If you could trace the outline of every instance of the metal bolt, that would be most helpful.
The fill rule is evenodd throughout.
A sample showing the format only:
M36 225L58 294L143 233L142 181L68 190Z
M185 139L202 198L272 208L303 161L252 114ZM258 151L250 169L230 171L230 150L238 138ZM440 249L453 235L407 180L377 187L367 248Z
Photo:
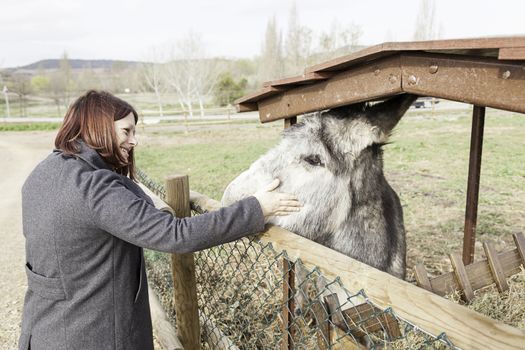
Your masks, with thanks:
M415 85L417 83L417 79L416 76L412 75L410 75L408 79L408 84L411 85Z
M431 74L435 74L438 70L438 65L434 64L433 64L431 65L430 65L429 69L429 73Z
M397 82L397 77L395 75L391 74L389 77L389 82L393 84Z
M376 76L380 74L380 69L376 69L374 72L374 76L375 74Z
M504 79L508 79L510 77L511 73L508 69L507 71L506 71L502 74L502 78Z

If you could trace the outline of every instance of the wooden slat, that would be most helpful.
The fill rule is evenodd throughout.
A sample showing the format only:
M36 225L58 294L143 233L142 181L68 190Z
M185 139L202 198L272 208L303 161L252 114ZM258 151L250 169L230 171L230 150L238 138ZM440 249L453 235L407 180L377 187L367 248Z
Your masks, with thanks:
M509 289L504 272L499 260L497 252L495 249L493 242L483 242L483 247L491 270L494 280L499 291L503 292Z
M258 101L269 96L275 95L276 94L282 91L282 89L276 87L268 86L269 87L264 87L260 90L247 95L238 99L234 101L234 104L242 104L253 103Z
M402 77L402 87L403 91L419 95L436 97L473 104L479 106L486 106L516 112L525 113L525 71L522 64L514 64L502 63L495 59L485 58L460 58L451 55L421 54L403 55L401 59L403 72ZM429 66L436 66L437 70L434 74L430 71Z
M500 48L498 58L501 60L525 60L525 47L514 47L510 48Z
M318 349L322 350L329 349L331 344L330 331L330 325L329 314L323 302L317 301L312 304L312 312L314 316L316 324L316 330L317 328L316 336Z
M525 36L517 36L515 37L504 37L460 39L421 41L409 42L388 42L366 48L357 52L306 68L304 72L315 72L330 71L346 69L353 65L362 63L364 61L393 54L404 51L422 51L433 52L431 51L450 52L459 51L463 54L468 53L468 50L493 49L525 47Z
M450 254L450 258L455 274L456 278L464 297L467 302L470 302L474 297L474 293L464 265L461 256L455 253Z
M309 73L306 73L302 75L287 78L278 80L268 81L263 83L263 87L268 87L270 86L282 88L288 88L299 85L303 85L308 84L314 82L325 80L330 78L336 73L328 72L313 72Z
M401 93L401 74L399 57L391 57L373 64L362 66L353 70L343 72L332 78L312 85L302 86L296 88L265 99L258 102L260 119L263 123L279 119L295 116L306 113L368 100L375 98L379 99L383 97Z
M467 266L466 265L466 270L473 289L476 290L489 285L494 282L490 268L486 260L481 260ZM511 276L521 271L520 266L522 261L516 248L515 249L499 253L500 262L507 277ZM447 273L432 279L431 280L432 291L437 294L443 296L450 293L459 288L456 281L453 273Z
M417 285L427 290L432 292L432 289L430 281L428 277L427 271L422 263L417 263L415 266L415 274Z
M266 243L270 242L277 251L286 250L289 258L293 260L300 258L308 268L317 266L325 278L332 279L339 277L342 284L350 291L365 290L368 298L381 308L393 307L397 315L415 324L422 329L436 336L444 332L456 347L467 349L522 349L525 341L525 331L512 327L466 308L425 290L373 268L351 258L279 227L268 225L261 237L261 241ZM194 192L193 197L200 203L214 203L209 208L217 208L219 204ZM515 255L521 260L518 253L514 250ZM505 261L499 256L503 266Z
M517 248L517 250L521 258L523 267L525 267L525 236L521 233L513 233L513 238Z

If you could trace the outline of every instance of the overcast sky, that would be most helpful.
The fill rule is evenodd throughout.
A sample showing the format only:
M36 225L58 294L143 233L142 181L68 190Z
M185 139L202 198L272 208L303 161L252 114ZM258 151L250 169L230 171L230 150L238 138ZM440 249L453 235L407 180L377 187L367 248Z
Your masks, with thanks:
M276 16L279 27L285 31L292 0L187 0L181 1L165 0L0 0L0 68L24 65L43 59L58 58L66 51L70 58L140 60L148 56L148 50L156 46L170 46L190 31L200 33L210 55L228 57L252 57L259 53L267 22L272 16ZM373 45L389 40L403 41L412 40L418 8L420 0L368 0L364 1L338 0L295 0L300 22L317 32L328 31L334 20L343 26L352 22L361 27L363 33L360 44ZM453 38L525 34L525 0L436 0L437 21L442 25L442 38Z

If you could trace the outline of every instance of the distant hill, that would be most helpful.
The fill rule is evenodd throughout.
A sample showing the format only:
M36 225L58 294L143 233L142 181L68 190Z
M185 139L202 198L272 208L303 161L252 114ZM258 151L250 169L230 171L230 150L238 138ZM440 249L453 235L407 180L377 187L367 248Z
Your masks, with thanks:
M73 59L68 59L70 66L74 69L92 68L93 69L108 69L116 64L122 66L134 66L139 64L142 62L132 61L110 60L95 60ZM58 69L60 66L60 59L45 59L47 60L42 60L23 66L9 69L12 70L35 71L38 69Z

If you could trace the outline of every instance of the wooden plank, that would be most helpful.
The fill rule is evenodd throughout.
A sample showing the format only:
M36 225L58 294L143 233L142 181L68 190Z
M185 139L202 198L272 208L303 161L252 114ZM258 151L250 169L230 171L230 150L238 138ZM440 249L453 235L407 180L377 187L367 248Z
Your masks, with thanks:
M335 73L331 72L310 72L312 73L307 73L297 76L282 79L278 80L264 82L262 87L268 87L270 86L284 88L288 88L299 85L303 85L331 78Z
M496 59L484 58L460 58L451 55L421 54L403 54L401 60L403 73L402 78L402 87L403 91L420 95L436 97L473 104L479 106L486 106L516 112L525 113L525 71L523 64L516 64L502 63ZM436 69L429 69L432 65Z
M377 308L368 303L364 303L344 310L342 312L347 322L341 326L344 331L346 327L347 332L362 337L368 334L378 332L385 332L389 339L396 339L402 335L400 331L398 322L393 315Z
M471 134L468 173L465 218L464 225L463 253L462 257L464 265L469 265L474 261L475 247L478 204L481 164L485 114L485 107L473 106Z
M239 113L245 112L256 111L258 110L258 106L257 103L253 102L245 102L247 103L238 104L234 105L236 106L236 111Z
M353 325L355 325L352 320L346 320L342 312L338 297L335 293L324 297L324 300L330 314L330 318L335 327L332 327L330 337L332 341L332 349L364 349L366 348L359 343L361 337L366 336L366 333L358 328L354 328L354 333L349 334L348 322Z
M487 261L485 260L481 260L466 266L466 270L473 289L476 290L494 283L491 271ZM443 296L459 289L453 273L446 273L430 280L433 292L439 295ZM499 253L499 259L507 278L521 271L520 267L521 261L522 261L516 248L514 249Z
M493 242L483 242L483 247L491 270L494 280L499 291L503 292L509 289L504 272L498 258L498 254L494 246Z
M416 281L417 285L427 290L432 292L432 288L431 285L430 280L428 277L427 271L422 263L417 263L415 266L415 273Z
M234 101L234 104L242 104L253 103L258 101L269 96L274 95L283 90L281 89L276 87L268 86L269 87L264 87L260 90L244 96Z
M315 301L312 306L312 312L314 316L317 331L316 333L316 337L318 349L323 350L330 349L331 342L330 333L330 323L329 314L327 310L327 306L323 303L319 301Z
M148 291L150 310L153 328L156 338L165 350L182 350L184 349L181 343L177 337L176 332L166 316L166 314L154 290L148 285Z
M178 336L185 349L200 349L201 344L199 319L194 257L193 253L188 253L184 254L171 254L171 261L173 284L173 293L176 312L176 316ZM171 208L175 211L176 216L180 218L191 216L190 204L189 183L187 174L171 176L166 179L166 194L167 202Z
M270 242L277 251L286 250L289 258L293 260L300 258L309 268L317 266L323 275L329 279L340 278L342 284L351 291L365 290L369 299L382 308L392 307L397 315L415 324L422 329L436 336L444 331L455 346L467 349L522 349L525 341L525 331L507 325L447 300L439 296L362 263L314 242L276 226L267 225L261 237L262 242ZM210 199L203 200L201 195L194 192L192 196L202 203L212 203L209 209L218 207L219 203ZM522 261L515 249L514 254ZM505 261L499 256L503 266Z
M525 60L525 47L511 47L509 48L500 48L499 50L498 59L503 60Z
M364 61L386 56L404 51L426 51L430 52L435 51L441 52L445 51L450 53L459 50L462 54L473 53L482 49L494 49L497 56L497 49L506 48L525 47L525 36L514 36L512 37L474 38L462 39L438 40L406 42L388 42L366 48L351 54L336 58L332 60L306 68L304 72L312 72L335 71L349 68L350 66L362 63Z
M333 340L331 350L366 350L367 348L359 343L356 340L349 336L343 331L337 327L331 327L331 337Z
M474 296L473 290L468 276L465 267L461 258L457 253L451 253L450 256L450 260L455 273L456 278L462 292L463 292L463 296L466 301L469 302L473 300Z
M373 64L361 66L353 70L340 73L328 80L305 86L301 86L281 93L276 96L272 96L258 102L260 119L263 123L311 112L340 106L401 93L401 77L400 62L398 57L391 57L387 59L378 61Z
M524 268L525 266L525 236L521 233L513 233L513 238L522 261L522 264Z

